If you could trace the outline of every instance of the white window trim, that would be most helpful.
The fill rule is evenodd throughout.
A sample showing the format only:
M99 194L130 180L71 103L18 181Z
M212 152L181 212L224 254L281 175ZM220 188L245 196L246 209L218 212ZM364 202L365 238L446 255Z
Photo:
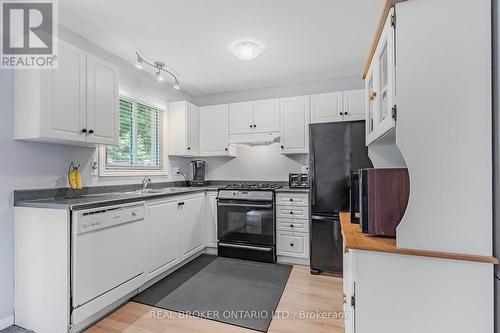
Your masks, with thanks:
M163 148L162 150L163 154L163 165L162 169L143 170L139 169L106 169L106 145L99 145L99 177L113 177L136 176L168 176L168 166L167 137L166 133L161 133ZM126 87L120 87L119 92L119 97L122 97L130 99L158 109L164 113L162 118L163 122L163 131L168 128L167 125L167 104L151 96L149 96L140 91Z

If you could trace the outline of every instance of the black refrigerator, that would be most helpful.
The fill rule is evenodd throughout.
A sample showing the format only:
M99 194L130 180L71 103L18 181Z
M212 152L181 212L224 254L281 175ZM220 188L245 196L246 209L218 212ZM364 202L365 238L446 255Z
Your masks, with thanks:
M310 266L312 274L318 274L322 272L326 272L341 276L343 272L343 254L342 249L343 243L339 217L339 213L343 211L349 211L349 173L355 169L374 167L368 157L368 151L365 145L365 121L353 121L351 122L342 122L315 124L309 125L310 153L309 167L310 181L310 206L311 218L310 241Z

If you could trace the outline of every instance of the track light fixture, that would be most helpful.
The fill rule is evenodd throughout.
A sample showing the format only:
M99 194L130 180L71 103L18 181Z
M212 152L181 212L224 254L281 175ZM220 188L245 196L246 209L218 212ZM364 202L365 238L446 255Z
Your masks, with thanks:
M158 61L152 62L154 63L149 62L142 57L138 52L136 52L137 60L136 67L140 69L143 69L145 64L151 67L156 69L155 73L156 77L159 82L163 82L165 77L161 74L164 72L170 74L174 79L173 89L179 90L180 86L178 78L170 71L165 68L166 64L162 62Z

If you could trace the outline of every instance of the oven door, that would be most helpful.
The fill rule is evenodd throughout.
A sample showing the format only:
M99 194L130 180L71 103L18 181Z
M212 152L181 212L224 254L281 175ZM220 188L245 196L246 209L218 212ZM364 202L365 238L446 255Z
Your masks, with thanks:
M230 200L218 199L218 206L217 214L218 224L218 240L222 242L229 242L249 244L273 246L275 244L274 219L274 207L272 201L258 201Z

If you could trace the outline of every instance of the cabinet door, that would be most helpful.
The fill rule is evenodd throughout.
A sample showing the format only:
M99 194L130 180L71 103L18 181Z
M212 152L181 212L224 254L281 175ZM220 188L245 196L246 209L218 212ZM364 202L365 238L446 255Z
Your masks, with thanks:
M228 111L228 104L217 105L201 107L199 109L199 156L216 156L227 155L229 150L229 146L228 142L229 138Z
M365 91L366 113L365 115L366 119L366 145L370 144L374 139L375 119L375 115L378 114L377 108L376 97L375 67L373 63L372 63L365 79Z
M181 219L179 224L181 229L181 235L180 237L181 243L180 247L181 251L180 255L182 260L185 259L204 248L206 244L205 220L206 216L206 212L204 204L204 195L202 195L187 197L182 197L178 200L182 203L180 210Z
M309 96L300 96L296 97L284 98L280 100L280 138L281 152L284 154L308 153L309 149L308 129L309 121Z
M376 126L380 128L380 134L384 133L395 125L395 123L392 117L392 110L395 103L394 98L394 79L395 75L394 71L395 67L394 48L394 30L391 22L391 18L393 14L393 9L392 8L387 19L374 56L378 69L378 80L379 98L377 99L379 112Z
M229 104L229 134L244 134L253 133L253 126L254 122L253 111L253 102L248 102L233 103Z
M350 121L357 120L365 120L365 108L364 89L359 90L345 91L343 93L343 108L344 120Z
M87 130L87 141L94 143L114 145L118 145L119 135L119 99L118 90L119 80L117 67L90 54L87 54Z
M342 98L342 92L332 92L334 93L329 93L313 95L311 97L311 123L317 123L343 121Z
M186 154L189 155L195 156L198 154L199 134L199 115L198 108L194 105L190 103L186 102Z
M50 70L47 77L48 81L46 86L48 91L46 114L41 117L41 126L42 136L50 138L77 141L86 141L86 136L81 130L87 129L86 108L86 53L82 50L59 40L59 52L58 69L54 70ZM25 121L33 121L30 119L25 119Z
M206 206L207 210L206 221L206 225L207 247L211 247L216 248L217 246L217 193L207 193L207 204Z
M179 232L179 226L180 224L178 202L176 199L170 199L163 201L146 205L147 233L147 257L144 259L147 264L146 271L150 278L159 274L176 264L178 262Z
M268 100L263 100L255 101L253 106L254 122L254 133L271 132L279 132L279 99L270 99Z

